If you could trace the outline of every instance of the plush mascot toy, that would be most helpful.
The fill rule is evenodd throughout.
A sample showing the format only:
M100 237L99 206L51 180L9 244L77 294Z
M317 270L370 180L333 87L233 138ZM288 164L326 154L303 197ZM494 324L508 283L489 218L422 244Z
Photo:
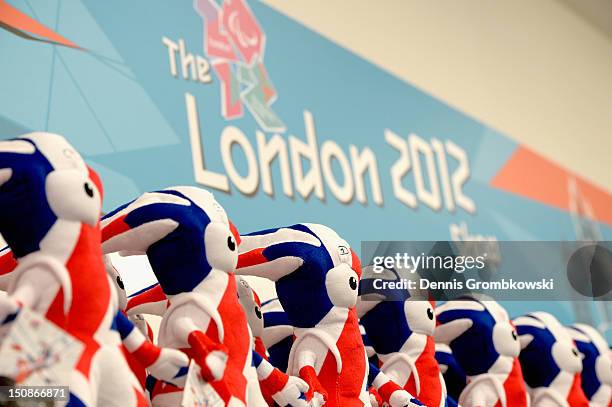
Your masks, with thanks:
M462 407L520 407L529 405L529 399L523 380L523 376L518 358L520 347L517 334L505 310L493 300L478 300L469 296L458 300L448 301L436 309L437 325L435 332L435 341L449 345L455 358L468 377L468 384L463 391L458 401Z
M363 326L368 339L380 362L380 368L389 378L412 394L416 395L421 402L430 407L440 407L446 405L446 388L437 362L435 358L435 343L433 337L435 325L435 317L433 304L425 299L419 300L412 298L404 300L386 300L370 298L366 295L359 297L357 308L358 315ZM384 273L378 273L377 277L384 278ZM373 275L365 268L366 275Z
M147 337L149 342L153 342L153 333L152 329L144 317L140 314L133 312L131 315L126 312L128 302L123 281L117 270L112 263L109 255L104 255L104 261L106 270L112 282L114 282L114 286L117 293L119 308L141 333ZM138 379L142 387L146 388L146 381L148 373L146 368L137 357L138 353L130 353L123 343L121 348L130 368Z
M102 186L96 174L88 168L80 156L62 136L46 133L31 133L20 138L0 142L0 231L11 249L11 253L4 252L2 264L6 269L1 274L10 274L7 297L0 299L0 321L7 322L14 318L21 307L27 307L43 315L50 321L83 343L84 349L71 375L68 379L71 393L69 405L144 406L146 401L139 383L128 367L119 347L121 337L125 347L138 358L143 365L164 379L181 381L180 374L187 365L188 359L176 350L159 348L150 343L118 309L117 296L103 264L99 220L102 197Z
M277 405L284 406L290 404L295 407L307 406L304 393L308 390L308 385L301 379L287 375L282 371L274 367L268 360L266 350L261 337L263 333L263 325L260 298L243 277L236 276L238 299L245 313L249 327L252 333L253 365L256 369L263 396L269 406ZM147 314L163 316L170 303L168 299L161 289L158 282L130 296L126 302L126 308L131 318L138 317L137 311Z
M589 403L581 387L581 375L582 365L581 356L571 336L555 317L545 312L536 312L519 317L514 320L521 344L520 361L523 368L524 376L530 392L533 407L547 406L566 407L588 407Z
M467 384L467 378L465 373L453 355L452 351L448 345L440 343L436 343L435 350L436 350L435 357L438 363L441 372L443 376L447 391L447 403L449 407L457 405L456 401Z
M270 360L286 368L294 338L293 332L294 330L290 323L286 314L282 308L278 298L273 298L264 303L262 307L264 320L263 341L266 346L269 346L268 351L270 355ZM394 405L394 401L400 404L400 400L410 400L411 404L405 405L420 405L418 400L414 398L378 369L377 363L372 364L372 360L376 357L372 347L365 344L368 340L363 328L360 324L360 331L365 347L367 357L370 359L369 366L368 385L370 401L373 407L388 405Z
M262 303L262 309L264 328L262 335L262 339L268 353L270 362L281 370L286 372L290 351L294 340L293 333L293 328L278 298L272 298Z
M612 361L607 342L597 330L590 326L583 324L576 324L567 328L577 347L583 358L582 363L583 367L581 375L582 388L589 401L591 407L610 407L612 404Z
M360 333L355 307L359 280L361 272L359 260L347 243L328 227L315 224L299 224L288 227L266 230L242 236L237 273L265 277L275 282L278 297L294 331L295 338L288 360L287 374L298 375L310 385L307 399L317 406L325 399L325 406L355 406L368 405L370 401L367 389L368 363ZM410 405L410 394L398 390L391 399L393 405Z
M261 300L255 291L248 282L248 281L241 276L236 276L238 295L239 300L244 310L247 317L248 324L252 332L253 342L252 346L254 350L267 360L267 352L263 340L264 325L261 307Z
M290 376L272 365L268 360L267 353L262 337L264 330L263 321L263 317L261 309L261 302L257 294L244 278L237 276L237 281L239 300L245 311L249 325L253 334L253 356L254 364L257 369L261 389L264 397L270 406L273 407L275 403L280 406L285 406L290 404L294 407L306 406L305 394L308 389L308 385L301 379L294 376ZM293 392L293 394L286 395L287 392Z
M170 305L164 313L159 332L159 344L183 350L201 366L203 375L227 405L265 405L258 382L257 371L252 365L251 335L246 316L238 300L234 270L236 265L239 236L222 208L208 191L193 187L176 187L145 194L107 215L103 221L103 248L106 253L146 254L160 286ZM182 388L158 381L152 388L153 405L178 405L182 396ZM296 383L289 383L278 396L288 400L294 395L299 399L300 389L295 389Z

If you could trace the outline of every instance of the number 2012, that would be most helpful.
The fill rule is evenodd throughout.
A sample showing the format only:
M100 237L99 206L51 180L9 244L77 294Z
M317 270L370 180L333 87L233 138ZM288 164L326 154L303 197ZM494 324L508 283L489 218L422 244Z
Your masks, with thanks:
M463 193L462 187L470 177L470 171L468 157L465 150L449 140L443 142L433 137L429 142L415 134L410 134L407 139L399 136L390 130L385 130L385 139L387 143L398 151L400 156L392 166L390 171L394 194L399 201L412 208L416 208L419 201L436 211L441 210L443 199L448 212L454 212L457 206L472 214L477 210L474 201ZM402 180L411 170L414 175L415 194L404 187ZM449 170L448 155L457 161L457 165L451 175ZM426 186L425 177L427 175L428 187Z

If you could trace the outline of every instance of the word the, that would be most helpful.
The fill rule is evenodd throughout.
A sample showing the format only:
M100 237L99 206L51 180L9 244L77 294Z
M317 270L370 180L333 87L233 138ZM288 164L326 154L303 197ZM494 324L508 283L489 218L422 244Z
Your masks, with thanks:
M186 51L186 46L184 40L180 39L175 42L166 37L162 37L162 43L168 48L168 53L170 72L173 77L178 77L178 69L177 65L181 66L181 74L183 79L188 80L190 79L194 81L206 84L212 82L212 77L210 73L211 66L207 59L201 56ZM177 54L178 56L178 64L177 64Z

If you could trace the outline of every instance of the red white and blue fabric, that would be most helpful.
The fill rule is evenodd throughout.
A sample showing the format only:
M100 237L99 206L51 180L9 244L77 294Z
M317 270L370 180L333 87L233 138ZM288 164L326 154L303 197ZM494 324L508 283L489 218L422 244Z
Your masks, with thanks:
M169 301L158 282L153 284L127 296L127 301L125 310L128 315L143 314L162 316L165 312L169 305Z
M517 334L505 310L493 300L480 300L470 297L449 301L436 308L437 325L435 331L435 341L448 345L451 349L453 355L467 376L468 384L461 393L458 401L459 405L470 407L520 407L529 405L529 398L524 384L522 371L518 358L520 347Z
M238 295L240 303L246 315L249 327L250 327L253 339L253 350L261 355L264 359L268 360L267 351L262 338L264 329L263 317L261 307L261 301L256 291L251 286L246 279L241 276L236 276Z
M589 403L581 387L581 379L582 363L581 356L570 334L559 322L556 318L546 312L536 312L513 319L520 337L521 349L519 360L523 369L525 381L529 389L533 406L541 405L567 407L588 407Z
M440 343L436 343L435 350L435 357L438 363L441 372L443 376L447 391L447 404L449 407L453 407L457 405L457 401L461 393L467 384L467 376L453 355L452 351L448 345Z
M118 316L117 298L104 268L100 244L99 220L102 196L102 186L97 174L88 168L76 150L61 136L48 133L31 133L17 139L0 141L0 210L3 215L0 220L0 232L8 244L16 261L3 263L11 271L7 289L9 296L0 299L0 320L5 320L12 306L15 313L20 305L31 308L82 342L84 349L68 381L71 391L69 405L146 406L146 401L137 379L131 372L119 349L119 336L112 328Z
M268 353L268 358L271 363L282 371L286 372L287 368L290 351L294 340L293 332L293 328L278 298L272 298L263 302L261 307L263 318L264 327L262 339Z
M581 375L581 380L582 388L592 407L608 407L612 405L612 363L611 352L606 341L601 334L594 328L585 324L575 324L567 328L577 347L582 356L582 363L583 367Z
M294 337L293 336L293 329L280 303L277 298L273 298L263 303L264 333L263 335L266 346L270 346L269 351L271 359L286 367ZM419 400L415 399L411 394L405 391L382 372L378 369L377 365L370 361L369 365L368 388L372 405L376 407L385 405L394 406L416 406L421 405ZM364 340L364 348L368 357L371 355L368 351L368 346ZM360 326L361 337L367 341L362 326Z
M297 224L292 226L261 231L242 236L237 273L264 277L274 281L279 300L294 330L295 339L289 356L287 374L298 375L309 384L307 399L318 404L323 396L328 406L358 406L370 404L367 389L368 366L364 347L362 342L355 308L359 278L361 273L359 260L347 243L328 227L316 224Z
M425 406L422 402L400 386L376 366L370 362L369 367L368 387L369 386L370 401L373 407L381 407L385 406L400 407L410 407Z
M263 341L264 328L261 307L261 301L257 293L244 277L236 276L239 300L244 310L253 335L253 364L256 368L262 393L268 405L272 407L276 404L281 406L290 405L295 407L307 405L305 395L309 386L302 380L294 376L288 375L268 361L267 351Z
M380 369L392 380L406 390L417 397L425 405L435 407L443 407L446 403L446 388L437 362L435 358L435 343L433 337L435 325L434 304L425 299L419 300L410 297L410 293L406 293L409 299L388 301L360 297L357 305L357 309L361 324L364 328L369 342L378 357ZM381 277L383 273L377 273L377 277ZM372 275L366 271L365 274Z
M308 385L301 379L297 377L288 375L274 366L257 352L253 350L253 363L256 369L262 391L270 395L276 404L282 407L289 405L293 407L307 407L306 394L308 390Z
M233 273L236 265L239 236L222 208L208 191L193 187L174 187L145 194L105 216L102 223L103 247L106 253L146 254L159 283L170 304L164 313L159 330L158 341L160 345L182 350L200 365L203 375L226 404L246 404L247 399L262 398L255 370L252 366L251 335L244 312L238 300L236 282ZM153 404L178 403L183 389L163 382L156 382L152 389Z

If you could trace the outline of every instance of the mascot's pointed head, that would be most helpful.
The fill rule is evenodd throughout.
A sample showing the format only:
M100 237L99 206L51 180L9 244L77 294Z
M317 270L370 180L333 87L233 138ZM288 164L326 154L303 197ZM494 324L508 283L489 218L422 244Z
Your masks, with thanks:
M514 319L520 339L521 351L519 358L523 368L525 381L530 388L549 388L558 392L561 396L565 397L570 406L574 407L589 406L581 386L580 377L582 370L582 356L570 334L553 315L545 312L535 312Z
M437 325L434 333L436 341L449 345L456 359L468 375L473 376L489 372L492 367L496 366L502 368L507 374L512 368L512 363L503 366L498 363L499 357L515 358L519 355L520 347L517 332L512 324L506 311L496 302L492 300L480 300L467 296L461 299L448 301L436 309Z
M60 135L39 132L27 134L15 139L0 141L0 211L3 215L0 221L0 231L18 259L39 249L46 244L45 237L58 220L83 223L95 227L100 216L102 197L102 187L99 178L85 163L77 151Z
M196 187L172 187L159 191L146 193L106 215L102 221L103 252L108 253L119 252L125 254L146 254L163 291L168 296L192 291L214 270L230 273L234 272L236 266L239 240L239 235L229 220L224 210L216 201L210 192Z
M577 347L582 356L582 363L583 367L581 376L582 380L582 387L587 398L593 403L603 399L608 395L605 388L612 385L612 356L606 340L598 330L588 325L579 323L567 328Z
M361 268L359 259L345 240L329 227L317 224L298 224L287 227L265 230L242 236L237 274L255 275L275 281L278 297L292 324L297 327L310 327L316 325L333 307L352 308L356 304Z

